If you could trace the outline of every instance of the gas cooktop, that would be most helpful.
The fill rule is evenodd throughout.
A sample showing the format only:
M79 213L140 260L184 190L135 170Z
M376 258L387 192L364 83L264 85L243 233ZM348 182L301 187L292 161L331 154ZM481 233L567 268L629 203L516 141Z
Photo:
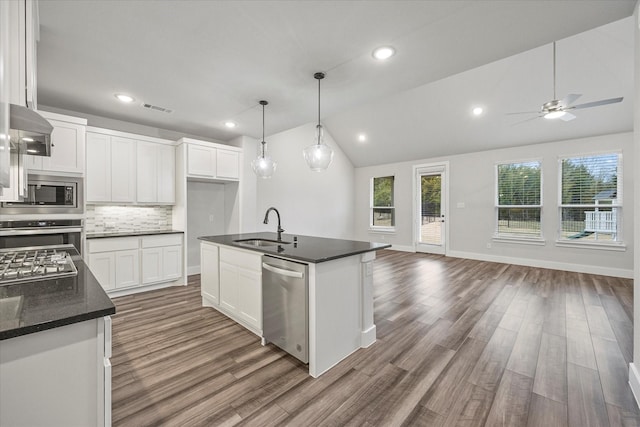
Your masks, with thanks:
M30 248L6 249L0 250L0 285L12 284L18 282L42 280L77 275L77 270L69 253L65 248L47 247L34 247Z

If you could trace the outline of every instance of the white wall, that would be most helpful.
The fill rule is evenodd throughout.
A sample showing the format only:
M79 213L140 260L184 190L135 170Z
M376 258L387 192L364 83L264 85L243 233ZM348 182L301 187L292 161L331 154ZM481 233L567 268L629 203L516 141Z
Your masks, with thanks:
M189 181L187 185L187 266L192 269L189 274L197 273L193 268L200 266L200 247L198 237L203 236L218 235L225 234L225 185L216 183Z
M636 201L640 202L640 0L636 5L634 16L635 25L634 30L635 52L635 93L634 116L634 134L636 151L635 154L635 182L638 184L635 190ZM634 266L634 351L633 362L630 372L630 383L635 394L636 400L640 400L640 379L636 370L634 376L634 371L640 364L640 262L636 262ZM640 215L635 215L635 238L634 240L636 247L640 247Z
M447 216L450 236L447 249L448 255L553 268L630 277L633 270L634 188L633 184L634 158L633 133L625 133L580 139L459 155L444 158L430 159L361 168L356 168L356 200L355 219L357 240L386 241L404 248L413 248L414 244L412 223L413 189L413 165L447 161L450 165L449 171L450 205ZM624 198L622 238L626 245L626 251L622 252L596 249L556 247L558 183L558 157L606 151L623 150L623 188ZM516 160L543 159L543 235L546 241L545 246L539 246L491 241L494 230L495 162ZM370 179L374 176L395 175L396 234L372 233L368 229ZM465 208L457 208L457 203L465 203ZM486 248L489 242L493 248Z
M240 206L240 219L239 232L244 233L256 232L258 225L258 219L256 211L257 193L257 178L251 167L251 162L254 158L257 151L257 147L258 141L252 138L246 136L242 136L231 141L234 145L242 148L243 152L240 175L240 186L239 190Z
M267 226L262 224L263 215L270 206L276 207L281 215L283 228L289 233L327 237L352 239L354 222L354 167L325 129L325 141L334 151L334 159L328 170L321 172L312 172L304 161L302 150L314 142L315 124L311 123L266 138L269 153L277 163L277 170L271 179L257 179L257 211L259 231L275 231L277 222L274 214Z

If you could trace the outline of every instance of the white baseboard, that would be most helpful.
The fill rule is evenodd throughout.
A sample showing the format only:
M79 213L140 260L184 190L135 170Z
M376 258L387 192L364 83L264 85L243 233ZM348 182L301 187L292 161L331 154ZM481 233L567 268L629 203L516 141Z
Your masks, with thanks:
M462 258L483 261L503 263L533 267L582 273L593 274L625 278L633 278L633 270L604 267L578 264L572 264L560 262L503 256L499 256L459 251L448 251L447 256L458 258Z
M200 264L196 266L188 266L187 271L187 275L195 275L200 274L201 270Z
M387 249L393 250L406 252L410 252L414 253L416 252L414 247L412 246L401 245L391 244L393 245L389 248Z
M361 332L361 348L366 348L370 346L374 343L376 342L376 325L371 326L368 330L364 331Z
M636 401L636 402L640 407L640 375L634 364L635 363L629 363L629 384Z

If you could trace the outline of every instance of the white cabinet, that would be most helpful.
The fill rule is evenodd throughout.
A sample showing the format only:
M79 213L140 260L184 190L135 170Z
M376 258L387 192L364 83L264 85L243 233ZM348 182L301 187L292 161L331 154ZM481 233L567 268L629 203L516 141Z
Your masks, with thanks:
M224 246L219 247L219 257L214 249L215 245L202 244L201 249L203 284L202 293L203 297L215 302L217 292L219 292L219 306L215 307L239 323L256 333L261 334L262 328L262 287L261 254L254 252L234 249ZM218 261L218 271L210 265L215 263L217 257ZM219 282L214 279L219 272Z
M216 175L218 178L231 179L239 179L239 152L235 151L226 150L218 149L216 159Z
M0 135L9 135L9 108L10 98L9 53L9 47L10 3L5 1L0 1ZM9 140L6 138L0 138L0 197L2 194L2 188L10 188L10 165Z
M51 136L51 157L37 156L27 156L27 166L30 171L60 172L65 173L80 174L84 174L85 156L85 143L86 119L75 118L47 112L41 111L39 113L50 122L54 129Z
M9 182L10 186L7 188L3 188L0 197L0 201L20 201L26 196L27 190L27 176L28 170L26 166L26 158L29 156L23 155L19 155L16 153L10 153L11 165L9 171Z
M8 28L9 35L8 75L10 86L10 103L26 106L33 109L37 109L36 88L36 46L38 35L37 3L32 0L16 0L8 2L9 23Z
M238 181L240 174L240 149L215 143L209 143L187 138L183 138L178 142L186 144L186 154L187 160L186 165L187 177L198 179L206 179L224 181Z
M127 237L123 238L112 238L89 240L88 245L89 260L88 265L91 270L105 290L110 290L135 286L140 285L139 270L139 243L137 237Z
M88 132L86 152L87 168L86 180L87 190L87 202L108 202L133 203L135 199L136 145L135 140L98 133Z
M149 236L142 237L142 283L147 284L177 280L182 276L182 235L178 234L169 234L171 235Z
M91 239L87 239L88 265L91 270L105 290L110 291L128 290L143 286L175 281L181 278L183 274L183 237L181 233L135 237L122 237Z
M137 141L137 202L142 203L171 204L175 204L175 147L171 145L166 145L148 142Z
M220 286L219 271L218 247L214 245L203 242L201 244L201 260L200 264L201 268L201 291L203 299L214 305L219 305Z
M215 148L201 145L189 144L187 150L187 160L188 158L187 170L188 174L194 176L210 177L212 178L216 176L216 166L217 152Z

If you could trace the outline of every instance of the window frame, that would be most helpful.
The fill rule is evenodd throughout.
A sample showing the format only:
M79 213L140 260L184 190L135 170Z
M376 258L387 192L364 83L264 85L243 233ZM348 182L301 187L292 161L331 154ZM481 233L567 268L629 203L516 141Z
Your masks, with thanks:
M543 233L543 205L544 195L543 191L544 185L543 162L543 158L528 158L530 159L508 160L496 161L494 165L494 232L492 238L495 241L503 241L527 244L539 244L544 245L545 241ZM538 163L540 178L540 199L539 204L531 205L500 205L499 167L505 165L527 164L528 163ZM501 208L520 208L525 209L538 208L540 211L540 222L539 231L538 235L532 234L507 233L499 231L499 212Z
M623 170L623 150L617 149L611 150L579 153L560 155L557 160L558 174L557 221L556 246L567 247L580 247L600 249L625 250L625 244L623 238L623 214L624 210L623 189L623 183L624 179ZM563 186L563 178L562 171L563 161L569 159L602 156L613 155L617 156L616 171L616 203L601 205L599 207L616 208L616 240L601 240L579 241L562 236L563 231L562 214L564 208L596 208L596 203L586 204L562 204Z
M369 206L369 230L376 232L395 232L396 228L395 219L396 219L395 200L395 174L388 175L374 176L370 177ZM392 206L374 206L374 187L375 180L382 178L393 178L392 191ZM381 226L373 224L374 209L390 209L392 212L392 217L393 221L391 226Z

